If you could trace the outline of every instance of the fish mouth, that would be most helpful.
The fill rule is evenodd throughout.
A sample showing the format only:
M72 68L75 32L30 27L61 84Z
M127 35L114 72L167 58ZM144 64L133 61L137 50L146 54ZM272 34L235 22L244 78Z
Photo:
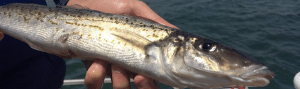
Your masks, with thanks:
M269 84L271 79L275 77L275 73L272 71L267 68L269 67L258 65L254 65L254 66L252 65L249 69L250 71L242 75L241 77L244 81L250 83L245 85L252 86L265 86Z

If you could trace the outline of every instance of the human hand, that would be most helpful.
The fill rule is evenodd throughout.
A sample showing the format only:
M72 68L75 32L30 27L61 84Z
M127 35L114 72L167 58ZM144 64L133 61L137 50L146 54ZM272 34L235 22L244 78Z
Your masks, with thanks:
M105 76L106 75L110 76L112 78L113 88L116 89L130 89L130 83L129 78L133 78L136 88L141 89L154 89L158 88L158 86L154 80L145 76L141 75L137 75L129 71L123 69L115 65L111 65L103 60L97 59L94 61L84 61L88 69L85 80L86 87L89 89L99 89L102 87Z
M84 61L85 64L88 69L85 79L85 85L86 85L88 89L98 89L102 87L104 78L105 78L105 75L110 75L110 71L113 84L113 88L116 89L129 89L130 87L130 83L129 78L134 78L134 82L137 88L149 89L158 88L158 87L154 80L145 76L141 75L137 75L131 72L125 70L117 66L112 64L110 69L109 67L110 65L104 61L100 60L97 60L93 61ZM84 7L94 10L96 10L107 13L121 14L132 15L138 16L150 19L159 23L170 27L177 28L177 27L169 23L154 12L151 8L147 6L144 2L136 0L70 0L67 5L73 5L77 4Z

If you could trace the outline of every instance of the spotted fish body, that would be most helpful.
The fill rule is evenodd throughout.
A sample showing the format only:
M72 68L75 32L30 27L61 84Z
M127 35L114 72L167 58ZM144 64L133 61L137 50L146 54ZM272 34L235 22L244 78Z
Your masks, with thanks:
M208 88L225 87L234 85L255 86L266 86L275 75L261 63L256 61L250 56L239 51L212 41L201 36L196 35L165 26L149 20L137 17L111 14L90 10L67 8L64 7L54 8L33 4L24 4L16 3L0 7L0 29L7 34L26 43L34 49L56 55L65 58L76 58L88 60L93 59L102 59L111 63L116 64L130 71L145 75L165 84L182 88L186 87L199 88Z

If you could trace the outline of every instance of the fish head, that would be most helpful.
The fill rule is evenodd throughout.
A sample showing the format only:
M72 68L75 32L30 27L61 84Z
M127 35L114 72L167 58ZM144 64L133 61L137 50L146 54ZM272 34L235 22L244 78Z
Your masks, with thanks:
M173 76L173 78L180 82L180 83L190 87L201 88L213 88L228 87L237 85L242 86L247 86L260 87L268 85L270 81L275 75L269 68L262 63L256 60L251 56L242 52L221 44L208 39L197 35L189 34L182 35L177 34L170 37L168 41L164 45L163 51L165 56L163 57L165 58L163 62L165 67L168 74Z

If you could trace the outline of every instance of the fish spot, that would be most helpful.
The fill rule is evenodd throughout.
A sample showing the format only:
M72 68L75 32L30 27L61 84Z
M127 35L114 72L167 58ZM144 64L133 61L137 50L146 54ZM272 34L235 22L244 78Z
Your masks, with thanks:
M177 38L176 38L172 40L174 41L172 42L177 42L175 43L180 42L181 42L181 40Z
M117 30L117 27L113 27L111 28L109 29L111 30Z
M24 12L24 7L21 7L20 10L22 12Z
M65 13L64 14L68 16L71 14Z
M11 17L11 13L8 13L8 17L10 18Z
M64 23L73 25L74 23L66 21L66 22Z
M162 42L161 38L159 41L160 42Z
M30 20L30 18L26 18L25 14L23 17L24 21L26 21Z
M66 34L62 35L59 39L60 42L64 43L68 40L69 36L69 34Z
M73 23L78 26L82 25L77 23L77 22Z
M158 36L159 35L152 34L153 37L157 38Z
M59 24L55 22L50 19L47 20L52 24L57 25Z
M89 25L89 27L91 27L99 29L101 31L105 30L101 27L96 25Z
M21 17L24 15L21 13L19 13L18 16Z
M42 15L41 12L38 12L37 15L40 16Z
M78 19L81 20L81 16L77 16Z
M113 39L111 43L115 42L114 41Z
M163 38L167 38L169 36L166 36Z

